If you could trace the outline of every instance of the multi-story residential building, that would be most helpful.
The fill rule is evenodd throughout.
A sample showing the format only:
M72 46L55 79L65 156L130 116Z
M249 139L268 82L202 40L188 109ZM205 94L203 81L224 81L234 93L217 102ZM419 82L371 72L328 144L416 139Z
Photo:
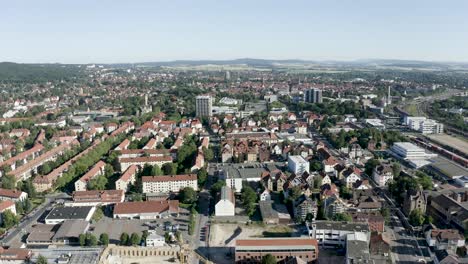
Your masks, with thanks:
M83 191L87 190L87 185L90 180L103 174L104 176L106 163L102 161L97 162L92 168L79 179L75 182L75 191Z
M178 192L182 189L186 187L190 187L197 191L197 183L198 183L196 174L187 174L183 175L158 176L142 176L143 192L146 193L161 193Z
M44 146L40 144L35 144L32 148L22 152L17 155L10 158L0 163L0 168L5 168L7 165L11 171L16 170L18 162L20 164L24 164L40 155L44 148ZM0 170L0 176L2 176L2 171L4 170Z
M254 239L238 239L235 243L235 263L240 264L261 263L262 259L265 255L270 254L276 259L278 263L289 263L286 261L292 261L294 258L299 259L304 263L314 263L318 258L319 250L317 240L306 238L258 238ZM299 262L293 262L296 263L301 263Z
M235 214L235 198L233 190L228 186L224 186L221 188L220 199L216 204L215 207L215 215L218 216L234 216Z
M312 219L316 219L318 207L317 203L310 198L305 196L300 197L296 203L294 209L294 217L299 220L302 221L306 220L307 216L310 214L312 217Z
M122 158L119 160L121 169L123 171L127 170L131 165L136 165L140 167L142 167L146 164L154 166L155 165L159 166L161 168L164 164L169 163L171 163L173 160L171 156L142 156L144 157L126 158Z
M73 147L73 145L78 144L78 141L75 140L70 143L64 143L28 161L7 174L14 176L18 180L25 180L31 177L35 173L37 173L39 167L40 167L47 162L56 160L57 157Z
M465 246L465 241L464 237L460 234L459 230L453 229L434 229L426 231L426 241L430 248L431 246L434 250L451 250L452 252L456 252L458 247L462 247Z
M13 190L0 188L0 200L10 200L14 202L23 201L26 199L27 199L28 195L26 192L24 192L17 190Z
M377 185L380 186L386 186L389 181L393 180L393 170L391 165L389 164L381 164L377 166L376 166L373 171L373 178Z
M122 190L125 192L127 192L130 186L131 185L135 183L136 179L136 175L138 168L136 165L131 165L122 175L115 183L116 190Z
M288 167L289 171L297 175L301 175L305 172L309 173L310 169L309 161L308 163L303 157L298 155L299 156L289 156L288 159Z
M133 158L146 156L147 157L156 157L171 156L171 152L169 150L163 149L122 149L124 150L120 150L120 151L119 159L126 158Z
M322 90L313 88L313 89L306 90L304 93L304 101L308 103L321 103L323 102L322 95Z
M196 97L196 116L199 117L211 117L212 115L212 102L213 100L211 96L209 95L201 95Z

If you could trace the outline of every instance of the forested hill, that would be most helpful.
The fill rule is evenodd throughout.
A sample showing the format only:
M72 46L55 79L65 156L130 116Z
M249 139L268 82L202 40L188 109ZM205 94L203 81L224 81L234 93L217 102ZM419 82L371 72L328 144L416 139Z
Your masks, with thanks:
M11 82L20 81L43 81L64 80L68 80L79 77L83 76L84 72L78 65L52 64L22 64L7 62L0 62L0 81L13 81Z

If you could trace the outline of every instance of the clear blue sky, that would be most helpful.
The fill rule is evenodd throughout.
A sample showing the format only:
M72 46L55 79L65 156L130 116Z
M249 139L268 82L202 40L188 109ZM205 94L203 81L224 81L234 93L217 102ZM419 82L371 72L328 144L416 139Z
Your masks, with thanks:
M433 60L438 61L468 61L468 1L464 0L366 0L278 1L248 0L211 1L197 0L180 1L78 0L0 0L0 61L36 62L90 63L161 61L180 59L231 59L238 58L303 59L324 60L328 59L345 60L372 58Z

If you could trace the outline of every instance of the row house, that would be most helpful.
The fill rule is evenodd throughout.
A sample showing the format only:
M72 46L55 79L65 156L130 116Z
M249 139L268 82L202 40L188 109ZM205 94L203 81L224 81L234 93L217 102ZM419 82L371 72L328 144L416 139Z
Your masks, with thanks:
M14 202L16 202L23 201L27 199L28 195L26 192L24 192L17 190L13 190L0 188L0 199L1 201L10 200Z
M37 157L21 166L10 172L7 174L14 176L18 180L25 180L31 177L35 173L37 173L38 168L47 162L55 160L58 156L62 154L67 150L71 149L73 145L80 144L76 140L69 144L63 144L56 147Z
M118 124L112 122L110 123L105 124L105 129L107 133L111 133L117 129L118 128Z
M186 187L190 187L197 191L198 186L197 175L195 174L186 174L182 175L158 176L143 176L142 179L143 193L161 193L178 192L182 189Z
M122 190L126 193L129 189L130 185L132 185L135 183L136 179L136 174L138 170L138 167L135 165L131 165L122 175L119 179L115 182L116 190Z
M29 136L30 135L30 131L27 129L13 129L9 132L9 136L13 138L14 137L18 138L19 139L23 139Z
M198 172L201 169L205 166L205 161L204 154L200 151L198 151L197 156L196 156L194 165L191 168L191 172L194 173Z
M147 164L153 166L157 165L161 168L164 164L168 163L172 163L173 159L171 156L141 156L143 157L127 158L121 158L119 161L121 170L124 171L128 169L131 165L136 165L142 168L145 164Z
M120 151L119 159L128 158L145 157L143 156L150 157L156 157L171 156L171 151L164 149L125 149Z
M131 143L129 139L125 139L114 149L120 151L128 149L128 148L130 144Z
M158 143L156 139L155 138L151 138L145 145L143 148L144 149L156 149L157 143Z
M103 174L104 176L106 163L100 160L100 161L96 164L86 173L79 179L75 182L75 191L86 191L87 189L88 182L93 179Z
M123 123L120 126L109 135L113 136L116 136L123 133L127 134L131 131L135 129L135 126L133 122L128 121Z
M36 176L33 180L33 184L37 192L43 192L51 189L55 183L57 179L63 175L63 173L67 171L70 166L80 158L92 150L101 143L101 140L97 139L88 148L84 150L80 153L58 167L53 170L53 171L46 175L42 175Z
M15 170L18 162L22 164L24 164L31 160L35 159L38 155L40 155L44 148L45 147L41 144L36 144L30 149L20 153L17 155L8 159L0 164L0 168L5 168L6 166L10 167L10 170ZM2 172L0 169L0 176L2 176Z

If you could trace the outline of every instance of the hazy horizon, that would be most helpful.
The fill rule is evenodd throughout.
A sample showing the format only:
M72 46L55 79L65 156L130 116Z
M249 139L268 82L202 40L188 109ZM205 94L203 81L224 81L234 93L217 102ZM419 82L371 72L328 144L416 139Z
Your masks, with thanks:
M248 58L272 60L349 61L374 59L393 60L412 60L432 62L468 62L468 35L466 31L468 27L468 2L459 0L442 2L433 0L425 1L402 1L380 2L365 0L349 2L331 1L295 1L291 2L251 1L222 2L216 1L178 2L150 1L129 2L125 1L93 1L87 0L76 2L54 0L45 2L36 1L11 1L3 3L0 13L0 33L2 37L0 44L0 60L19 63L62 63L67 64L164 62L178 60L229 60Z

